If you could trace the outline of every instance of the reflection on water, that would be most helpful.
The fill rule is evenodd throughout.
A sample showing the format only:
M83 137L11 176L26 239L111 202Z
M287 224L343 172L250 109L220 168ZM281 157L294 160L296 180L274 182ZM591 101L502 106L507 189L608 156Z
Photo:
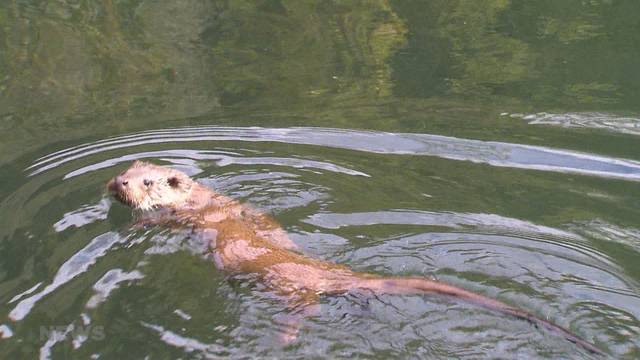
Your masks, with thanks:
M108 216L108 211L111 205L111 201L105 197L98 204L92 205L86 205L76 210L64 214L63 218L53 225L54 229L58 232L61 232L72 226L80 227L93 222L103 220Z
M231 156L212 151L196 151L190 150L179 149L175 150L167 150L152 152L146 152L133 155L126 155L121 157L90 165L76 170L65 175L65 178L70 178L87 172L109 167L124 162L130 162L137 159L154 158L163 158L188 157L194 160L204 160L215 162L217 166L224 166L236 164L253 165L273 165L298 168L313 168L341 173L345 173L350 175L369 176L366 174L329 163L310 160L304 160L292 158L259 157ZM194 162L191 167L197 167ZM193 169L190 173L190 175L194 175ZM59 161L56 166L60 164Z
M0 338L5 339L9 338L13 336L13 332L12 332L11 328L6 325L2 324L1 326L0 324Z
M147 328L153 330L159 334L160 340L169 345L172 346L183 349L185 353L195 353L208 359L213 359L222 356L229 356L228 352L222 346L215 344L206 344L194 339L182 336L174 332L165 329L161 326L145 323L143 321L142 325Z
M42 359L50 359L52 355L52 349L56 344L64 341L67 337L74 329L73 324L69 324L63 331L57 330L51 331L48 335L49 339L45 343L40 349L39 358Z
M118 233L106 233L95 238L84 248L68 259L58 270L51 283L39 292L20 301L8 315L11 320L16 321L22 320L26 316L27 316L35 304L40 300L77 276L83 273L101 257L116 243L124 241Z
M129 272L125 272L121 269L113 269L108 271L105 275L96 282L93 287L95 291L95 293L89 300L86 305L87 309L95 308L102 302L106 301L112 291L118 288L121 282L127 282L133 280L141 279L145 276L141 272L136 270Z
M477 231L483 230L489 232L496 231L501 233L524 234L531 236L549 235L557 237L577 238L574 234L560 230L534 224L516 219L502 217L494 214L465 214L450 212L402 211L384 211L361 213L337 214L322 213L313 215L304 221L319 227L336 229L347 226L359 226L379 224L440 226L458 230L467 227L473 228Z
M604 113L587 112L585 113L570 113L558 114L542 112L534 114L511 114L510 117L515 118L520 118L533 125L552 125L566 127L574 127L583 128L602 129L614 132L636 135L640 135L640 118L636 117L620 116Z
M614 225L598 219L594 219L587 222L571 224L572 230L580 234L584 234L587 236L620 244L623 244L640 252L640 229L634 228L626 228Z
M136 136L125 136L98 143L72 148L40 159L28 168L32 175L57 167L67 162L102 152L136 146L162 143L239 141L254 142L277 142L331 147L368 152L387 154L424 155L489 164L495 166L573 173L634 180L640 180L640 162L548 148L497 142L489 142L424 134L410 134L355 131L338 129L306 128L269 129L261 128L233 128L201 127L160 130L156 132L147 131ZM187 154L194 159L219 159L219 165L237 162L251 162L274 163L269 158L236 160L229 156L214 154L212 158L205 152ZM343 172L354 172L334 165L306 161L296 166L317 167ZM143 157L150 156L167 157L184 155L185 150L174 150L165 152L139 155ZM112 162L107 162L102 164L92 165L88 170L109 166ZM130 155L118 160L125 161L135 159ZM71 172L66 177L76 176L79 172ZM355 172L359 175L367 175L360 172Z

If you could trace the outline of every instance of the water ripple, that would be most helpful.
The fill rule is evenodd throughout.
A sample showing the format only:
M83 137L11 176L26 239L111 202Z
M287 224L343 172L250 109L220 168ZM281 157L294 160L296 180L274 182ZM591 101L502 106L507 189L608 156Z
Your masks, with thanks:
M35 294L20 301L8 315L14 321L19 321L29 314L34 305L43 298L54 291L61 286L67 283L77 276L83 273L110 249L114 244L124 241L117 232L108 232L93 239L89 244L66 261L58 270L52 282L43 289Z
M209 127L190 127L149 131L117 137L69 148L40 158L27 168L31 176L59 166L67 162L102 152L136 146L163 143L240 141L251 142L273 142L321 146L385 154L402 154L432 156L448 159L468 161L496 166L586 175L640 181L640 162L579 152L536 146L500 142L475 140L427 134L395 133L321 128L294 127L290 128L228 127Z
M640 229L634 228L627 228L608 223L600 219L594 219L590 221L574 223L569 225L573 231L595 239L603 240L626 245L631 248L640 253Z
M195 339L186 337L166 329L161 326L147 323L141 321L141 325L156 332L160 335L161 341L171 346L181 348L187 353L196 353L201 357L208 359L218 359L221 353L227 353L227 350L223 346L216 344L209 344L201 342Z
M86 305L87 308L96 308L101 303L107 300L111 292L119 287L120 283L144 278L144 275L140 271L136 270L129 272L125 272L121 269L117 268L116 269L112 269L105 273L93 286L95 293L88 301Z
M431 135L317 128L273 129L211 126L156 130L114 137L57 151L34 161L27 169L31 177L15 198L27 199L28 216L20 215L20 219L35 219L49 203L77 205L57 207L42 234L55 230L59 238L97 234L84 248L70 253L56 245L56 257L66 256L50 265L54 278L34 277L9 301L9 317L19 322L55 293L77 296L64 286L74 279L90 299L71 309L84 318L95 311L96 329L112 310L101 303L114 302L118 286L131 282L151 295L144 306L135 307L139 299L130 298L134 326L142 323L148 340L189 356L217 358L231 354L273 354L273 345L264 334L275 327L273 317L282 310L258 289L207 284L212 272L208 263L184 263L194 254L202 254L207 245L202 238L164 229L126 243L127 257L139 256L149 271L131 269L112 249L132 236L104 231L129 224L130 217L122 207L115 207L99 192L109 174L97 172L136 159L155 158L198 178L203 184L277 215L293 239L309 255L352 266L356 270L392 275L433 275L445 281L512 303L578 331L580 335L615 348L619 355L637 350L639 307L638 287L612 255L599 247L603 240L620 243L637 252L638 229L618 227L599 220L581 220L558 228L529 221L493 214L494 207L449 206L456 211L434 211L442 206L424 203L423 190L440 197L439 183L427 190L411 182L424 180L417 172L407 177L405 198L389 204L398 195L377 174L398 170L360 160L365 153L430 156L496 166L640 181L640 162L550 148ZM400 357L437 355L478 357L490 348L498 358L516 351L533 356L549 349L546 334L473 307L418 297L381 296L364 302L339 297L323 299L323 314L305 321L305 329L295 347L282 354L350 356L373 356L378 350ZM354 151L336 161L331 152L285 147L286 155L272 143L305 145ZM46 342L41 349L45 356L77 330L64 328L58 334L59 340ZM350 206L351 193L365 190L382 199ZM172 282L180 283L195 278L193 292L183 298L174 294ZM165 275L155 276L154 259L163 264L175 261ZM217 310L230 316L226 320L210 308L209 296L216 299ZM209 337L212 324L230 328ZM584 195L604 197L607 193L588 188ZM54 183L57 197L52 200L41 195L49 192ZM86 200L77 198L77 190L93 192ZM75 349L88 339L79 336L72 341ZM50 246L33 256L48 258ZM10 341L24 338L19 327ZM192 298L203 298L203 305L190 303ZM55 327L64 322L57 317L50 320ZM77 281L81 277L100 279L94 282ZM198 326L205 326L207 335L200 334ZM211 169L210 162L225 169ZM73 181L60 183L60 176ZM14 203L4 202L6 210ZM349 315L359 309L358 317ZM559 346L558 357L565 354Z
M89 172L113 166L119 163L148 158L177 158L195 160L210 160L215 161L217 165L221 167L233 164L248 165L272 165L296 168L314 168L339 173L343 173L351 175L368 177L370 175L326 162L292 158L233 156L222 154L216 151L202 151L183 149L177 149L175 150L168 150L148 152L127 155L95 163L75 170L66 174L64 178L66 179L81 175Z
M601 129L619 133L635 135L640 135L640 118L628 116L621 116L613 114L598 112L570 113L554 113L540 112L533 114L509 114L513 118L520 118L533 125L548 125L566 127L584 128Z
M107 198L103 198L98 204L84 205L81 208L65 213L61 220L52 225L57 232L61 232L70 227L81 227L99 220L103 220L107 218L108 212L111 205L111 200Z
M473 228L474 231L482 232L519 234L528 236L535 235L545 235L579 240L579 236L569 232L517 219L505 217L494 214L418 211L404 210L393 210L391 211L384 211L340 214L336 213L317 213L303 221L316 226L335 229L346 226L359 226L379 224L398 225L420 225L446 227L456 229L460 229L464 227Z

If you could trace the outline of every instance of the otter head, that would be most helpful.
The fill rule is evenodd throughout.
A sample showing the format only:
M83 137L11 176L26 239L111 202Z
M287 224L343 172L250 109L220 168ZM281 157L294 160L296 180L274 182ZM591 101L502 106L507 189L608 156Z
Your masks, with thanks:
M109 181L107 185L108 190L121 202L136 209L145 210L156 208L175 208L180 207L186 204L189 198L192 188L195 183L190 177L179 171L145 162L141 161L135 161L129 168Z

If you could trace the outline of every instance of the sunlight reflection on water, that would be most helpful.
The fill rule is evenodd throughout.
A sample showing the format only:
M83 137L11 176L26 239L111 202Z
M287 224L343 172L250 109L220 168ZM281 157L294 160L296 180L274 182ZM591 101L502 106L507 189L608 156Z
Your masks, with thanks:
M32 176L73 160L107 151L137 146L163 143L240 141L257 142L276 142L322 146L376 153L389 154L422 155L489 164L495 166L581 174L640 181L640 163L632 160L620 159L537 146L465 139L435 135L423 134L392 133L320 128L287 128L273 129L264 128L198 127L170 129L143 132L136 135L129 135L71 148L41 158L27 168ZM231 157L225 157L226 161L231 161ZM197 158L199 154L192 154Z

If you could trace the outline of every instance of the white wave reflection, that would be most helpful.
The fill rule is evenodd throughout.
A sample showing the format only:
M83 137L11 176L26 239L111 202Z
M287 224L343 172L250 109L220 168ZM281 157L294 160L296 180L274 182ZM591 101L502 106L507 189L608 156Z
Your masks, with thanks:
M380 268L391 274L412 273L432 273L440 269L455 269L458 274L485 272L494 277L526 284L537 293L555 297L554 302L568 307L574 305L576 299L583 301L593 301L627 311L640 320L640 297L636 294L633 282L620 274L625 273L598 250L575 243L550 241L537 239L496 235L461 233L425 233L392 239L386 239L378 244L352 250L338 258L340 262L369 267ZM539 308L545 308L544 303L549 300L540 299ZM516 292L512 296L522 296Z
M39 292L19 302L13 310L9 314L9 318L15 321L19 321L28 315L35 304L44 297L82 273L83 273L101 257L115 244L126 240L115 232L109 232L98 236L92 240L89 244L75 254L60 267L52 282Z
M640 118L620 116L611 114L596 112L572 113L554 113L541 112L533 114L511 114L510 117L522 119L533 125L552 125L556 126L601 129L625 134L640 135Z
M68 334L74 330L74 325L70 323L65 330L60 330L50 331L47 336L48 338L44 345L40 348L39 359L42 360L47 360L52 358L51 355L52 349L56 344L65 340Z
M359 226L384 224L395 225L418 225L446 227L456 229L460 229L464 227L472 227L474 231L506 233L517 235L537 234L574 239L581 239L578 235L558 229L548 227L517 219L499 216L494 214L472 213L440 212L397 210L386 211L351 213L317 213L302 221L316 226L335 229L346 226Z
M155 331L160 334L161 340L168 345L182 349L187 353L197 352L199 356L209 359L217 359L221 356L216 353L225 352L225 348L216 344L206 344L194 339L182 336L169 330L164 329L162 326L141 322L142 325L147 328Z
M107 218L109 209L111 205L111 200L107 198L103 198L99 203L92 205L85 205L78 209L64 214L61 220L52 225L57 232L61 232L70 227L80 227L94 222L99 220L103 220Z
M501 167L508 167L587 175L640 181L640 162L629 160L543 147L499 142L474 140L426 134L394 133L323 128L313 128L297 127L292 128L212 127L191 127L150 131L117 137L71 148L40 158L34 164L27 168L34 175L73 160L107 151L142 145L169 143L217 141L274 142L322 146L384 154L404 154L432 156L455 160L461 160Z
M209 243L206 236L200 236L196 235L192 236L187 236L183 233L178 232L173 234L162 233L154 235L149 240L153 245L143 252L147 255L165 255L175 253L179 251L187 251L194 255L200 255L205 254L209 246Z
M103 277L96 282L93 287L96 293L89 299L86 305L87 308L96 308L101 303L107 300L109 294L120 286L120 283L144 278L144 275L140 271L136 270L129 272L125 272L121 269L117 268L109 271L103 275Z
M31 294L32 293L39 288L42 284L42 282L38 282L38 283L21 293L16 295L8 302L9 304L14 302L22 298L27 295Z
M12 337L13 336L13 332L10 327L4 324L1 324L0 327L0 338L3 339L7 339Z
M395 210L387 211L352 213L321 213L312 215L303 221L322 228L333 229L350 226L386 225L418 225L451 228L456 232L440 233L432 232L392 239L385 239L379 244L349 251L345 254L334 254L334 259L341 263L380 268L391 274L429 272L444 268L452 268L461 273L478 271L478 267L495 276L513 279L520 277L537 280L525 282L541 293L549 294L560 291L572 298L592 300L624 309L640 320L640 299L636 293L637 286L633 281L621 275L625 272L608 256L585 241L582 235L594 237L594 228L600 229L599 234L605 233L618 239L623 236L637 241L640 232L601 226L570 226L576 233L491 214ZM537 288L538 284L556 284L553 288ZM522 259L530 259L523 264Z
M608 241L625 245L633 249L637 252L640 252L640 229L634 228L627 228L608 223L599 219L595 219L590 221L571 224L569 226L574 231L587 237Z
M174 314L175 314L181 318L186 321L191 320L192 316L180 309L176 309L174 310Z
M87 333L83 331L84 332L78 332L76 335L75 333L72 342L73 348L76 350L82 346L89 338L89 337ZM87 329L88 327L91 323L91 318L85 313L81 313L80 316L84 329Z
M357 171L353 170L326 162L292 158L262 157L236 157L218 153L220 152L179 149L171 150L137 153L123 156L116 158L110 159L77 169L65 175L64 178L67 179L93 171L113 166L120 163L147 158L179 157L200 160L206 160L215 161L218 166L225 166L233 164L248 165L269 165L284 166L296 168L314 168L339 173L343 173L351 175L368 177L370 175Z

